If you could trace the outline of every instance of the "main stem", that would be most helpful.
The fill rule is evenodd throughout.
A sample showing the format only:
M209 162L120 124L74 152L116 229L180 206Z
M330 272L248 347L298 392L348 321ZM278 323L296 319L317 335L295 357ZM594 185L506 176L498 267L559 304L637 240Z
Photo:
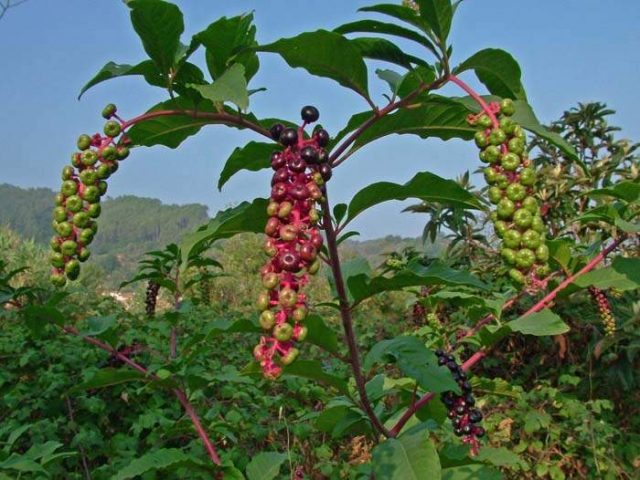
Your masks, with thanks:
M366 381L363 374L359 356L359 352L353 325L353 320L343 277L339 256L337 242L337 237L330 213L329 201L326 199L323 206L323 224L326 235L331 267L339 300L340 313L349 352L349 362L351 365L360 399L361 406L371 421L375 429L381 434L387 437L391 436L389 432L374 412L366 391Z
M202 425L198 416L183 390L179 389L173 389L172 391L182 406L192 422L200 438L211 461L217 466L221 466L221 460L206 431ZM81 335L79 331L74 327L64 327L62 330L69 334L80 337L84 341L101 349L111 354L135 370L149 376L155 380L160 380L157 376L149 373L147 369L113 347L95 338Z
M549 293L523 314L521 318L537 312L543 309L551 302L555 299L559 292L575 281L578 277L587 273L592 270L597 266L614 250L627 238L623 236L618 238L610 245L603 250L589 262L584 267L574 274L568 277ZM389 432L392 437L397 436L405 425L413 415L429 402L436 395L430 391L409 407ZM463 363L462 368L465 372L469 370L487 355L487 350L479 350L472 355L468 360ZM510 300L502 307L504 309L511 307L515 302ZM518 295L514 300L516 301L522 296Z

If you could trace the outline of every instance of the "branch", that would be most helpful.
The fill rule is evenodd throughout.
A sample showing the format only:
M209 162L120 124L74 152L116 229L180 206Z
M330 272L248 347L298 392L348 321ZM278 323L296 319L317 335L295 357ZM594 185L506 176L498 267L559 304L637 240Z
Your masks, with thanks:
M336 233L331 219L329 202L326 198L323 207L324 226L327 239L327 246L329 253L331 264L331 268L335 283L339 301L341 318L349 352L349 362L351 365L360 399L361 406L371 421L375 430L387 437L389 433L375 413L366 392L366 381L363 374L360 362L359 353L354 331L351 313L341 268L338 250Z
M614 250L623 242L627 239L623 236L617 239L589 262L584 267L574 274L568 277L549 293L523 314L521 318L540 311L556 298L557 294L571 284L580 276L587 273L592 270L597 266ZM392 437L397 436L409 419L435 396L434 392L429 392L411 405L389 432ZM461 367L463 371L468 371L476 364L482 360L487 354L486 350L482 349L474 353ZM520 294L513 299L503 305L503 310L511 307L523 296ZM488 323L485 316L479 323L483 322Z
M190 418L205 448L210 459L215 465L220 466L221 462L216 450L212 443L197 414L188 399L184 391L176 388L171 390L179 401ZM99 348L109 353L134 369L146 375L155 380L160 380L155 374L149 373L147 369L119 351L111 346L97 339L81 335L79 331L74 327L63 327L63 331L69 334L79 337L86 342Z
M6 0L6 2L0 2L0 19L2 19L7 11L8 10L21 4L26 2L28 0L19 0L15 2L12 2L12 0Z

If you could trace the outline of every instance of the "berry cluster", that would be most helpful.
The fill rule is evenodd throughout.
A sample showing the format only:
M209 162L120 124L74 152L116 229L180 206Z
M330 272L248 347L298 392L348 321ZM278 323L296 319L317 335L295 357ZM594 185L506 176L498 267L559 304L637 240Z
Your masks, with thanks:
M538 201L535 197L536 172L527 156L525 131L511 117L515 112L514 103L509 99L505 99L500 103L493 103L489 105L491 115L486 112L468 116L468 123L478 128L475 137L475 143L481 149L480 158L483 162L490 164L484 170L485 179L489 185L488 194L489 201L496 206L496 210L491 214L496 234L502 241L501 256L510 268L509 275L516 283L522 284L536 281L549 274L548 262L549 250L546 244L546 228L540 213Z
M323 239L317 226L320 216L315 204L323 198L324 182L329 180L332 174L325 148L329 141L328 133L321 128L316 128L311 138L305 139L303 127L318 120L319 114L315 107L307 106L302 109L303 125L299 128L286 128L280 123L271 128L272 137L285 147L283 151L275 152L271 158L271 165L274 171L270 200L267 210L269 217L265 230L267 236L264 246L265 253L272 258L261 268L262 284L265 289L258 297L256 305L261 312L259 319L260 326L270 334L261 337L259 344L254 349L254 356L259 363L266 378L275 379L281 374L282 368L295 360L299 353L293 342L305 340L307 329L303 324L308 312L307 297L301 290L309 281L309 276L317 273L320 267L319 250L322 246Z
M55 207L53 213L53 227L57 234L50 240L51 252L50 261L54 269L50 277L51 282L57 286L64 286L67 279L74 280L80 275L80 264L89 258L90 252L87 247L92 241L97 231L97 219L101 212L100 199L107 191L107 180L118 168L118 162L129 156L129 139L123 135L120 121L111 119L116 115L116 106L110 103L102 112L103 117L108 120L104 127L104 135L97 133L92 136L84 134L77 139L78 151L71 156L71 164L64 167L62 171L62 188L55 198Z
M616 332L616 322L612 312L610 304L606 295L604 292L596 287L589 287L589 291L593 299L597 304L601 319L607 336L614 336Z
M472 392L471 385L461 367L457 364L453 355L448 354L441 350L435 352L438 358L438 365L443 365L448 367L454 379L458 384L461 390L462 394L458 395L451 391L445 392L441 394L441 399L448 410L448 417L451 419L455 435L463 438L463 442L471 445L471 454L476 455L479 449L479 443L478 439L484 436L486 432L482 426L478 425L482 420L483 416L480 410L474 407L476 402Z
M155 315L158 293L159 295L160 284L153 280L149 280L146 290L145 301L145 310L148 317L152 317Z

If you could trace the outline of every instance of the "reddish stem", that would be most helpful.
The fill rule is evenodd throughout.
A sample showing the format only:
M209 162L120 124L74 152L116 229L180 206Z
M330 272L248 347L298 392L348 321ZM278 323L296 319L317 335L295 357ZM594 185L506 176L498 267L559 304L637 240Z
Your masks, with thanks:
M457 85L461 88L467 93L480 105L482 109L491 120L493 124L494 128L499 128L499 123L495 115L489 106L480 95L467 84L461 80L453 74L450 74L448 78L449 80Z
M185 411L190 418L205 448L209 457L214 464L220 466L221 460L206 431L202 425L196 412L183 391L179 389L172 389L174 394L183 407ZM81 335L79 331L74 327L63 327L63 331L69 334L80 337L84 341L101 349L109 353L117 358L124 363L155 380L160 380L155 374L150 374L147 369L113 347L95 338Z
M568 277L553 290L522 315L524 317L541 310L554 300L559 292L575 281L578 277L592 270L604 260L606 256L618 247L626 238L624 236L617 239L610 245L602 251L576 273ZM389 431L391 437L396 437L410 418L433 398L435 394L431 392L427 393L409 407L402 416ZM479 350L472 355L468 360L463 363L462 368L464 371L468 371L476 364L482 360L487 354L487 350ZM514 302L510 301L503 306L503 309L513 306ZM520 295L511 300L517 301L520 297Z

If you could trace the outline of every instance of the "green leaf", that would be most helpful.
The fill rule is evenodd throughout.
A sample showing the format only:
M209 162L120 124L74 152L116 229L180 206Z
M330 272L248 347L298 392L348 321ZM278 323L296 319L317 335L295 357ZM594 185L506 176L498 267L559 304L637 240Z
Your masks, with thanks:
M54 324L59 326L63 326L65 322L65 317L57 308L44 305L28 305L21 310L21 314L25 316L26 323L33 335L37 337L42 334L46 325L50 324Z
M133 0L128 2L128 6L132 8L131 15L131 21L134 29L142 41L143 47L164 77L169 78L169 74L177 64L179 54L181 50L180 37L184 30L184 23L182 13L176 5L162 1L152 0Z
M570 330L567 324L564 323L560 317L547 308L543 310L526 316L521 317L506 324L512 331L535 336L542 336L559 335L567 332Z
M441 45L444 46L450 31L453 15L452 5L450 0L416 0L416 3L419 5L421 17L426 20L436 36L440 41Z
M310 315L305 319L304 324L308 329L308 333L305 341L318 346L331 353L335 353L339 352L337 335L334 330L327 326L323 319L317 315Z
M164 448L146 454L139 458L135 459L117 473L111 477L111 480L125 480L135 478L149 472L160 471L181 467L188 467L197 468L201 470L208 470L203 462L193 456L189 455L178 449L172 448Z
M271 44L258 47L259 51L278 53L292 67L302 67L313 75L329 78L369 99L367 69L360 52L349 40L337 33L324 30L320 30L313 32L309 32L287 39L281 39Z
M346 285L348 286L349 279L361 275L368 277L371 275L372 271L370 264L364 257L357 257L342 263L341 267L343 279ZM336 297L338 296L333 275L327 273L327 278L329 282L333 296Z
M87 319L87 329L80 332L80 335L87 336L98 336L113 327L117 321L117 317L114 315L109 315L107 316L97 316L91 317Z
M350 203L348 212L347 223L351 221L358 215L368 208L390 200L404 200L412 198L428 202L436 202L440 204L472 209L480 209L480 204L477 198L453 180L447 180L429 172L420 172L406 183L402 185L389 182L380 182L369 185L355 194Z
M468 110L458 102L447 98L431 95L421 103L417 103L411 108L404 108L392 114L384 116L359 136L349 151L349 155L366 145L380 138L393 134L409 134L416 135L422 138L439 138L443 140L448 140L452 138L472 139L475 131L466 121Z
M246 471L248 480L272 480L279 475L281 466L288 459L287 454L275 452L262 452L255 456L247 466Z
M372 20L362 20L342 25L334 30L336 33L345 34L359 32L373 33L389 35L400 37L411 40L430 49L432 47L432 43L424 36L414 31L398 25Z
M386 69L377 69L375 73L378 77L386 82L389 86L391 90L392 94L396 95L404 77L404 76L392 70Z
M180 246L182 258L181 266L185 269L189 259L195 249L204 249L215 241L233 236L237 234L246 232L257 233L263 232L267 219L266 209L268 200L259 198L250 203L244 202L237 206L221 211L207 224L201 227L197 231L184 236Z
M259 61L255 51L246 49L256 46L255 37L256 29L253 23L253 13L248 13L238 16L229 18L223 17L211 24L203 31L195 35L193 39L206 47L206 61L209 72L214 80L219 78L232 64L238 64L244 66L246 79L250 80L259 69Z
M418 67L407 73L402 80L398 88L398 95L401 97L405 97L423 86L432 83L436 77L436 73L434 68L430 66L418 66Z
M231 102L236 105L240 110L247 110L249 103L249 99L247 83L244 73L244 67L240 64L234 64L217 79L213 84L203 85L189 84L188 86L196 90L206 99L211 100L214 104L219 103Z
M442 480L503 480L503 477L499 471L485 465L479 464L468 464L468 465L446 468L442 470Z
M390 16L418 28L426 33L430 30L429 26L426 21L422 18L411 8L396 4L381 4L373 6L363 7L357 11L379 13L385 15ZM431 51L435 51L435 47L434 49Z
M369 371L375 363L393 361L403 374L414 379L422 389L437 393L448 391L460 392L459 387L453 379L449 370L443 366L438 366L435 354L426 348L423 342L412 336L401 336L393 339L380 341L372 348L365 358L364 369Z
M283 370L283 374L297 376L313 380L335 388L341 393L347 395L349 391L347 384L344 380L336 376L329 374L324 371L321 362L314 360L297 360L297 361L287 366Z
M357 47L363 57L368 59L384 61L398 65L408 69L413 68L413 64L426 67L429 65L420 58L404 53L401 49L391 42L382 38L364 37L353 39L350 42Z
M149 380L146 375L135 370L127 369L104 368L96 372L90 380L84 382L74 386L69 391L69 393L92 389L102 388L115 385L133 381L147 381Z
M120 64L113 62L109 62L90 80L82 88L78 96L79 100L85 92L94 86L108 80L124 76L143 76L148 83L155 86L164 86L164 81L159 70L151 60L146 60L136 65Z
M219 179L218 184L218 189L221 190L223 186L233 175L242 170L257 171L270 167L270 158L272 153L282 148L274 143L267 143L251 142L243 147L236 148L226 162Z
M0 463L0 469L4 469L15 470L21 472L37 472L43 474L47 477L49 477L48 473L42 466L26 456L14 453L8 458ZM22 477L14 477L18 479Z
M611 187L604 188L593 190L587 194L591 197L607 196L617 198L629 203L640 201L640 183L629 181L624 181L619 183L618 183Z
M391 277L379 276L371 278L363 272L345 279L349 292L350 299L357 303L376 294L386 291L396 291L413 286L441 285L466 286L485 290L489 287L469 272L452 269L440 261L435 261L426 267L417 261L408 264L406 269Z
M522 100L526 101L526 95L521 80L521 71L520 67L513 57L508 53L499 49L485 49L478 52L466 60L454 70L456 74L469 70L473 70L478 78L487 88L491 94L516 100Z
M346 214L348 206L347 205L343 203L339 203L334 206L333 211L333 215L336 222L338 224L341 222Z
M441 465L436 449L429 437L429 431L423 428L417 431L410 430L396 439L388 439L373 449L373 470L376 478L388 480L439 480L441 476Z
M604 290L614 288L621 290L621 291L634 290L640 287L640 258L632 258L616 257L610 266L593 270L579 277L575 280L574 284L580 287L585 288L592 286Z

